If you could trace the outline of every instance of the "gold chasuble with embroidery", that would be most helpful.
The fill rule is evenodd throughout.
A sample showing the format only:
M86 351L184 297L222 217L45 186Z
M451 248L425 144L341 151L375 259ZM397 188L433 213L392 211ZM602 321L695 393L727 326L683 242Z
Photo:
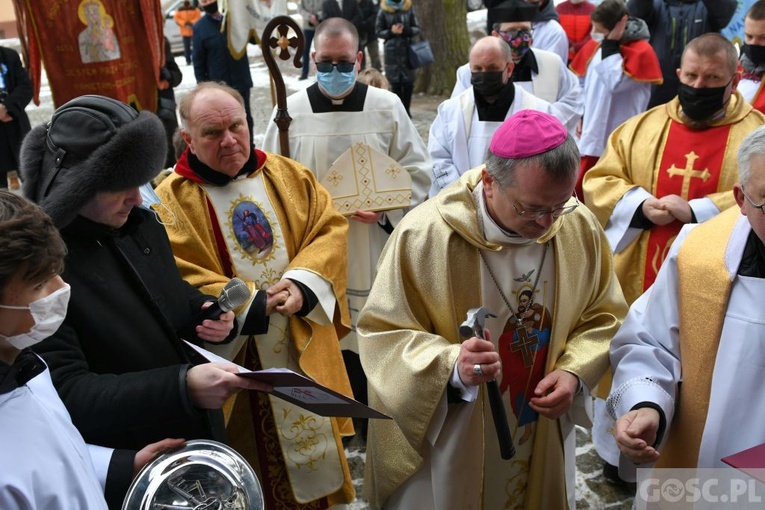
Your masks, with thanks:
M480 192L481 168L466 172L458 182L404 216L383 250L373 288L358 323L360 356L369 380L369 404L394 420L370 420L364 489L372 505L403 508L402 487L437 494L437 510L567 508L574 489L566 485L566 469L574 470L573 423L587 423L581 416L574 416L575 406L558 421L536 416L532 438L522 445L526 418L512 396L513 379L508 366L503 367L503 397L518 455L507 462L498 458L496 434L483 385L475 402L453 402L446 395L460 348L459 328L469 309L482 305L483 290L502 286L513 310L502 310L512 331L492 331L492 341L499 341L503 362L514 352L522 364L546 354L543 373L561 369L577 375L587 389L594 386L608 365L608 345L627 309L614 273L609 245L594 216L584 206L557 220L536 246L550 245L543 272L539 257L546 249L532 250L531 265L555 284L550 288L528 271L508 278L495 256L504 252L509 256L526 247L489 242L480 223L484 202L473 191ZM487 260L496 278L487 277L482 258ZM529 378L519 383L521 398ZM574 402L586 400L579 394Z
M165 208L156 208L167 228L178 267L184 279L207 294L216 296L234 275L246 281L254 294L277 283L286 271L301 270L330 285L336 309L327 311L328 323L323 325L305 317L270 315L266 332L248 337L243 335L228 345L204 344L209 348L251 369L287 367L345 395L352 395L339 347L339 339L348 332L350 323L345 293L347 258L346 242L347 221L333 209L328 192L318 184L310 171L295 162L277 155L254 150L248 163L253 171L228 182L211 183L191 168L200 164L188 151L180 158L175 172L156 189ZM351 502L355 496L340 436L354 433L350 419L321 417L277 398L258 392L243 392L226 410L228 440L255 468L262 482L267 507L277 509L322 509L334 504ZM240 326L253 304L254 299L236 311Z
M765 116L757 111L737 92L731 96L724 116L704 130L693 130L682 123L678 97L629 120L617 128L610 136L604 153L596 165L586 173L583 184L587 205L595 214L602 226L606 227L617 204L628 191L635 187L641 187L657 198L675 194L686 200L708 197L721 212L735 203L731 190L738 177L736 154L742 139L754 129L765 123ZM628 246L615 254L615 267L627 302L631 304L652 284L660 267L683 224L678 220L668 225L655 227L642 231Z

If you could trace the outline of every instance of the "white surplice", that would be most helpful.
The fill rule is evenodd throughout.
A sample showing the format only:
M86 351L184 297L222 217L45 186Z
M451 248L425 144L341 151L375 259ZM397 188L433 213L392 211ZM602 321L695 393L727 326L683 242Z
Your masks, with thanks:
M744 78L742 78L737 86L737 89L748 102L752 103L757 93L760 89L762 82L760 81L756 81Z
M113 451L109 448L87 445L79 432L71 422L71 418L52 383L48 368L30 380L26 384L0 396L0 473L0 509L32 510L42 508L61 508L106 509L107 505L103 495L108 467Z
M760 425L765 421L765 400L758 398L762 391L762 368L765 364L765 310L760 304L765 291L765 279L741 276L737 273L751 228L745 216L740 216L734 228L725 253L725 264L733 281L714 367L709 367L709 376L712 380L709 407L701 441L697 468L727 467L720 459L765 442L765 432ZM608 400L608 409L617 419L638 403L646 401L657 403L666 415L668 434L682 434L671 429L678 392L678 383L682 380L679 336L677 254L684 239L694 226L686 226L679 234L652 287L633 304L627 317L611 344L611 362L615 369L612 390ZM623 476L629 476L628 468L635 467L622 459L620 470Z
M551 104L551 113L566 126L567 130L573 134L584 109L584 98L579 80L575 74L567 68L564 62L554 53L533 47L530 51L532 51L536 60L539 72L531 71L531 81L513 81L526 91ZM455 85L451 95L452 99L471 87L471 73L469 64L465 64L457 69Z
M534 47L554 53L561 58L561 62L566 63L568 60L568 51L569 47L567 34L562 26L556 19L549 20L532 23L533 33L533 43Z
M438 113L431 126L428 142L428 150L433 161L433 182L429 196L434 196L440 191L455 181L465 172L484 163L488 154L489 146L494 133L503 122L479 121L472 86L455 98L444 101L438 108ZM515 92L514 100L507 113L505 119L523 109L531 109L552 113L550 104L524 91L518 84L513 84Z
M646 110L651 92L651 83L635 81L624 73L624 61L622 55L618 52L602 60L602 46L594 54L587 67L584 88L584 96L585 114L583 118L582 133L578 141L581 156L600 157L605 148L607 140L613 130L628 119Z
M342 111L314 113L306 91L295 93L288 98L288 108L292 121L289 130L290 157L312 170L320 182L336 159L357 142L363 142L394 159L410 174L412 181L412 204L417 205L425 200L432 180L432 164L425 145L398 97L394 93L368 86L363 111L354 112ZM358 314L366 301L374 277L377 261L389 235L378 225L369 225L350 219L348 239L348 270L347 293L353 330L341 342L342 348L357 351L355 327ZM270 122L263 141L263 150L279 153L279 133L275 123ZM403 216L405 209L384 213L394 227Z

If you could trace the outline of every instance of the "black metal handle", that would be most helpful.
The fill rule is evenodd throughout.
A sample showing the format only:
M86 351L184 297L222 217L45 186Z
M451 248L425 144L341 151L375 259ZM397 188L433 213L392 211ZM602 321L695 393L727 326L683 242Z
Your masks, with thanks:
M515 451L510 431L506 412L498 386L497 381L493 380L486 383L488 396L494 423L496 430L502 459L509 460L515 455Z

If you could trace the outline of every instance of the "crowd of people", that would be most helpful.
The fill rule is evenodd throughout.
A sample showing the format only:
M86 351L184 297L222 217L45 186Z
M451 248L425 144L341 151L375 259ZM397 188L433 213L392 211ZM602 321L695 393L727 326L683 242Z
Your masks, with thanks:
M21 190L0 190L0 451L0 508L120 508L135 474L158 456L196 438L228 443L255 469L267 509L344 509L357 498L344 445L353 437L366 444L364 496L374 508L436 510L474 508L576 508L575 425L590 428L607 479L633 491L637 468L720 468L723 458L765 442L759 423L765 411L757 402L765 319L758 304L765 276L765 99L765 0L756 1L746 13L742 50L718 33L731 19L736 1L603 0L597 5L575 0L487 0L488 34L474 43L449 98L440 105L426 144L409 117L415 71L408 62L408 42L420 33L413 0L333 0L300 2L307 39L301 78L316 70L316 82L288 97L290 158L280 154L281 132L270 121L260 148L254 147L248 58L230 55L215 0L199 0L203 15L188 1L176 14L198 84L176 104L172 91L181 73L170 56L160 72L159 95L167 100L156 115L97 94L80 96L56 108L49 122L31 128L24 112L32 87L16 53L0 47L0 172L19 172ZM270 385L238 376L237 364L251 370L287 368L391 417L371 420L321 415L277 397ZM245 281L249 296L240 306L203 318L234 277ZM189 343L227 360L209 363ZM684 34L668 44L668 22ZM374 50L383 39L382 60Z

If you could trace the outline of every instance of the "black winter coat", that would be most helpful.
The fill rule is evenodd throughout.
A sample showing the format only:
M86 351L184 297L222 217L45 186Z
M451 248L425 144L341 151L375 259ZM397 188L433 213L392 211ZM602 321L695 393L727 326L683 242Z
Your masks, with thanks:
M0 72L3 76L7 96L0 100L6 107L10 115L14 120L8 123L0 122L0 187L6 187L6 175L9 170L18 170L19 154L21 143L24 137L30 130L30 122L25 110L33 96L33 88L27 72L23 67L18 53L12 49L0 46Z
M359 6L362 13L364 33L360 35L363 45L369 44L377 41L376 30L376 23L379 7L374 4L372 0L359 0Z
M206 81L222 81L247 97L253 84L249 66L249 61L246 54L236 60L229 51L226 33L220 32L222 20L215 20L211 15L205 14L194 26L192 40L192 58L195 76L198 83Z
M166 233L152 213L140 208L134 208L126 225L117 231L79 216L61 232L68 249L63 277L72 289L66 320L56 334L37 345L36 350L49 365L53 381L76 426L87 442L110 447L136 450L164 438L209 438L226 441L221 411L201 411L193 407L187 391L186 375L191 359L175 332L191 320L194 312L209 298L182 280L177 269Z
M361 34L365 31L363 14L361 9L357 0L343 0L342 5L342 10L336 0L325 0L322 6L321 21L334 17L340 17L345 19L352 23L356 28L358 33Z
M377 18L376 28L377 36L384 40L384 53L385 75L390 83L412 83L415 79L415 70L409 65L409 39L420 35L420 28L410 1L406 0L403 9L395 10L382 3ZM394 34L390 28L397 23L403 24L404 29L402 34Z

